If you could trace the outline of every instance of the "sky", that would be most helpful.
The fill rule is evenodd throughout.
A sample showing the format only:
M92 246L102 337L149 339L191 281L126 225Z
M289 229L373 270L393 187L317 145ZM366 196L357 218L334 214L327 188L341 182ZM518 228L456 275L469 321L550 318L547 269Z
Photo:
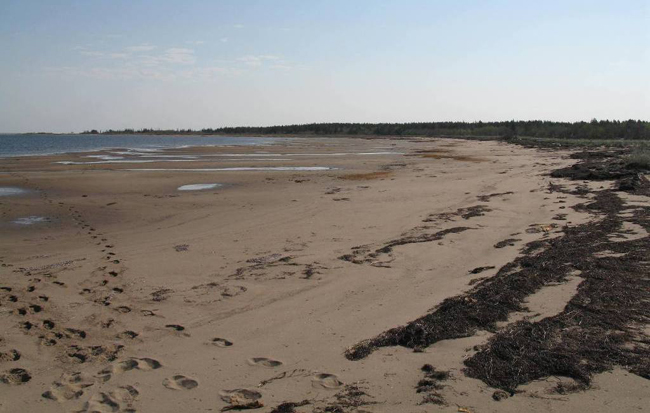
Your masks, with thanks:
M206 128L324 122L482 121L539 119L565 121L600 119L650 119L650 0L583 1L535 0L394 0L181 0L0 0L0 132L78 132L89 129L154 128Z

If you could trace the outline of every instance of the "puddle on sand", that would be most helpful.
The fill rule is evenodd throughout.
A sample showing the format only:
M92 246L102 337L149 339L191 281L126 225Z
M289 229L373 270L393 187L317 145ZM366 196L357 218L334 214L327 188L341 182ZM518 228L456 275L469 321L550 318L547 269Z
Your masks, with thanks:
M195 160L189 159L166 159L162 160L142 159L124 159L120 160L112 160L90 161L86 162L76 161L58 161L53 163L67 165L83 165L106 164L118 164L131 163L135 164L144 163L167 162L190 162Z
M330 167L232 167L230 168L216 168L174 169L153 168L131 169L125 169L128 171L143 171L147 172L164 171L172 171L195 172L205 172L228 171L324 171L337 169Z
M183 185L177 188L180 191L197 191L210 189L214 189L222 186L222 184L216 183L208 183L206 184L193 184Z
M5 196L13 196L25 194L29 191L16 187L0 187L0 197Z
M23 217L15 219L17 220L12 221L13 224L22 225L31 225L39 223L48 222L50 221L49 218L41 216L29 216L27 217Z

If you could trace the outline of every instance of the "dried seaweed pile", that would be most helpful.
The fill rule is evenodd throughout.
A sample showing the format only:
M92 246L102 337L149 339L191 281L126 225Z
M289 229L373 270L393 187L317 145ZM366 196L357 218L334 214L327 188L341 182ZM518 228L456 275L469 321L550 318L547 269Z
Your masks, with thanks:
M578 269L583 280L577 293L561 314L533 323L524 321L498 332L478 353L466 361L466 375L482 380L492 386L512 392L518 385L553 375L570 377L585 385L589 385L592 375L617 365L643 377L650 378L650 339L644 329L650 321L650 279L647 275L650 256L650 238L613 242L609 236L620 229L623 221L618 214L626 208L614 191L605 190L595 193L595 201L582 207L600 216L598 221L564 229L564 235L559 238L528 243L520 257L500 269L496 275L479 283L468 293L445 300L434 311L404 326L394 328L374 338L360 343L346 352L346 358L353 360L363 359L378 347L398 345L413 348L426 347L441 340L468 337L479 329L497 331L496 322L507 321L509 313L523 310L524 299L548 284L565 281L567 275ZM633 217L625 219L650 231L650 208L635 208ZM603 251L611 251L625 254L618 257L599 257L594 254Z
M314 413L348 413L357 412L359 407L376 404L376 402L369 400L370 396L360 387L354 384L350 384L345 386L341 391L337 393L334 397L336 401L330 403L326 406L321 408L320 407L313 410Z
M574 180L592 180L596 181L607 180L619 180L619 188L622 190L634 190L638 188L642 185L644 180L639 172L647 172L643 166L628 162L621 155L625 155L625 151L612 151L590 152L586 151L570 155L574 159L579 159L582 161L569 167L556 170L551 173L551 176L559 178L568 178Z
M599 193L596 201L586 207L606 214L603 221L576 229L593 238L582 246L574 235L567 235L567 239L576 241L569 246L574 259L567 264L582 271L580 276L585 279L580 285L577 293L560 314L532 323L525 321L513 325L495 335L479 352L465 362L467 375L479 379L492 386L512 392L518 385L553 375L571 377L584 387L589 385L592 375L619 366L650 380L650 337L643 331L650 321L650 281L649 275L650 241L648 237L632 241L612 242L607 236L621 225L617 213L621 208L619 199L609 191ZM650 210L646 209L636 211L631 221L650 231ZM619 257L594 257L594 253L607 250L625 254ZM565 263L550 263L556 267Z

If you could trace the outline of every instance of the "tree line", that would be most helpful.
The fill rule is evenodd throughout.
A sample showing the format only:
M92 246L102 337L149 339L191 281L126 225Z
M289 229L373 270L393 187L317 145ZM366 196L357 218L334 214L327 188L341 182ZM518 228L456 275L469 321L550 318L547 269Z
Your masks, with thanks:
M638 120L619 121L615 120L594 120L587 122L520 121L484 122L423 122L401 123L319 123L254 127L233 127L207 128L199 130L185 129L168 130L148 129L132 129L99 131L94 130L83 133L108 134L189 134L254 135L351 135L461 137L510 138L517 136L564 139L622 139L631 140L650 139L650 122Z

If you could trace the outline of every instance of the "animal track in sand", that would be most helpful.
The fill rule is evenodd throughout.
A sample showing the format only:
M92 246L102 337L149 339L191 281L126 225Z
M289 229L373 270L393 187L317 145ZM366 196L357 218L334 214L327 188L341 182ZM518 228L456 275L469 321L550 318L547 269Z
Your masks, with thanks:
M331 389L336 389L340 388L343 384L336 375L325 373L318 373L312 377L312 386L316 388Z
M184 327L180 325L173 324L169 324L164 327L169 328L170 328L176 331L180 331L178 332L185 330L185 327Z
M233 344L232 342L226 339L220 338L213 338L210 342L211 344L219 347L223 347L223 348L232 346Z
M281 361L279 361L263 357L255 357L248 360L248 363L253 366L260 366L264 367L271 368L277 367L283 364Z
M0 382L7 384L14 385L20 385L25 383L31 380L31 376L27 370L20 368L14 368L0 374Z
M190 390L195 388L198 386L198 382L195 380L182 375L176 375L172 377L164 379L162 384L165 387L172 390Z

